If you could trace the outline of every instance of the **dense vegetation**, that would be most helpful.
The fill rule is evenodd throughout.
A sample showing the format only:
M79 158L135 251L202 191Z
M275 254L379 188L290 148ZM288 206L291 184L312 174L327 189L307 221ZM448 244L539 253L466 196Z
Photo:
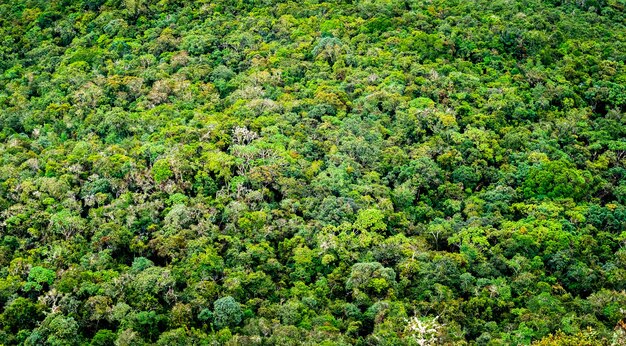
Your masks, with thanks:
M622 0L361 0L332 1L206 0L3 0L0 7L0 344L6 345L319 345L537 344L542 345L625 344L626 332L626 3Z

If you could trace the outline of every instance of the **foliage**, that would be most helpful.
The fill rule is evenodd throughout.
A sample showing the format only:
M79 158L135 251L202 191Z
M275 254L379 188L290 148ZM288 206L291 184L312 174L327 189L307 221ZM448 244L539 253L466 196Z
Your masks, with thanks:
M213 313L215 327L219 329L225 327L232 326L236 326L241 322L243 315L239 304L232 296L227 296L216 300L213 305L214 305L214 315Z
M625 6L623 0L549 1L363 0L291 1L6 0L0 3L0 345L417 345L422 344L531 345L621 345L626 338L626 53Z

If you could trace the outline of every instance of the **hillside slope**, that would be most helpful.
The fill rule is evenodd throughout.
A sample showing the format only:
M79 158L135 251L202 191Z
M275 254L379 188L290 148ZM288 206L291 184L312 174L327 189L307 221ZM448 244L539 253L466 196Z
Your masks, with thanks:
M486 0L242 1L122 0L32 1L0 0L0 345L399 345L618 344L626 339L626 5L623 0Z

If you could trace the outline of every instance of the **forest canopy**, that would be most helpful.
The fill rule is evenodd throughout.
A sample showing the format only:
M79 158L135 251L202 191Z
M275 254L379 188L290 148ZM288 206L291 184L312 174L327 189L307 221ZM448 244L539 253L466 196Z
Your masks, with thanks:
M625 345L626 341L626 7L624 0L350 0L323 1L217 0L0 0L0 345Z

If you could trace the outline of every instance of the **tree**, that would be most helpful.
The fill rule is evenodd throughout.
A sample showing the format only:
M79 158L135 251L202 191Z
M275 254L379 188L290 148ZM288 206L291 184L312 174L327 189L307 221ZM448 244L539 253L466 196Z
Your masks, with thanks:
M383 231L387 229L387 226L384 221L384 214L380 210L376 209L364 209L359 211L357 218L353 226L357 230L362 232L371 231L375 232L378 231Z
M214 324L217 329L221 329L227 327L232 327L237 325L242 322L243 313L241 309L240 305L234 298L230 296L226 296L219 299L215 301L213 305L214 309L213 316L214 320Z
M8 303L0 316L4 330L16 334L19 330L26 329L26 330L31 329L36 326L38 319L42 316L41 311L41 307L28 299L21 297L17 297Z
M110 330L105 329L101 329L92 337L90 345L93 346L102 346L113 345L116 339L116 335Z
M49 287L54 281L56 276L54 271L38 266L31 268L28 277L28 281L24 285L24 289L27 291L32 290L41 291L45 288Z
M322 37L314 48L312 52L315 57L320 56L326 60L330 64L336 62L339 56L344 50L342 41L335 37Z
M80 343L79 325L74 318L65 316L60 313L51 313L44 319L38 328L34 330L32 334L25 340L25 345L38 345L44 343L51 346L72 345L79 345Z
M524 183L524 193L527 197L552 198L572 198L576 199L584 198L592 187L590 185L593 179L590 173L585 171L581 171L574 168L567 162L562 160L560 161L553 161L537 166L532 167Z
M413 316L408 322L405 328L405 335L409 342L413 342L419 346L432 345L440 343L444 325L437 321L439 316L432 318Z
M351 290L354 298L360 300L367 297L366 293L371 295L378 296L388 292L389 289L393 288L396 283L396 272L391 268L386 268L377 262L367 262L365 263L358 263L353 265L348 278L346 281L346 289Z
M156 183L161 183L167 180L173 176L173 174L168 161L165 159L159 159L153 164L152 171L153 177Z

